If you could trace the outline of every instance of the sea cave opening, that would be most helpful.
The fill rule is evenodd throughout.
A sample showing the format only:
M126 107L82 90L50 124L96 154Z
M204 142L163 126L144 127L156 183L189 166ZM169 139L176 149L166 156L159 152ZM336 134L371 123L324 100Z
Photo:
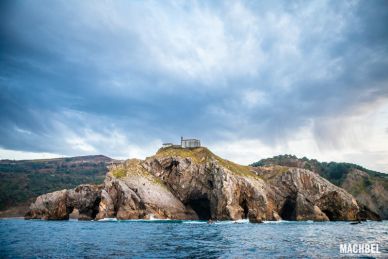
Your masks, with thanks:
M242 219L247 219L248 217L249 210L248 205L246 200L244 199L240 205L240 206L243 210Z
M296 200L291 197L287 197L280 211L280 215L283 220L295 220L296 218L296 210L295 212L296 206Z
M97 215L99 211L99 205L101 201L101 198L99 197L97 197L93 205L93 206L91 214L91 218L94 218L92 219L96 218Z
M322 210L322 211L329 219L331 221L335 220L335 216L333 212L329 210Z
M77 209L73 207L66 207L66 214L67 214L69 219L78 219L79 213L78 209Z
M207 220L211 219L211 213L210 202L208 198L206 197L201 197L203 198L198 198L190 199L187 203L187 205L191 207L195 212L200 220Z

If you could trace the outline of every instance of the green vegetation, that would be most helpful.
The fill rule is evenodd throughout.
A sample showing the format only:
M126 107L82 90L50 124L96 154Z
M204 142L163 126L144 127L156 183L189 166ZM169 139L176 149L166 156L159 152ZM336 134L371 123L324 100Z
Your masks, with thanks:
M357 189L364 189L371 185L373 181L377 179L384 180L385 184L388 182L388 175L367 169L355 164L350 163L324 162L320 162L314 159L309 159L305 157L301 158L300 159L293 155L279 155L271 158L263 159L250 165L252 166L257 166L280 165L285 166L302 168L310 170L316 172L320 175L336 185L341 186L349 173L356 169L364 172L369 175L369 179L367 179L363 182L363 186Z
M368 189L372 184L371 180L367 178L362 178L361 180L356 182L351 185L348 189L349 192L356 196L362 193L367 193L368 191Z
M165 185L162 180L154 176L150 173L142 166L141 161L142 160L136 159L128 159L130 160L126 160L123 164L116 165L111 169L110 173L115 177L120 179L121 178L128 176L139 176L147 178L147 179L156 184L160 185L165 186Z
M155 156L158 157L184 157L191 158L193 162L197 164L201 163L205 163L208 162L211 157L215 156L214 154L210 152L207 148L202 147L196 148L190 148L170 147L166 147L168 148L163 148L159 149Z
M107 169L107 165L112 161L110 158L102 156L86 156L84 157L65 158L53 159L31 160L16 161L10 160L0 160L0 210L20 205L29 203L37 196L45 193L63 189L73 188L80 184L91 183L99 184L103 182Z
M289 167L277 165L274 165L273 167L274 171L278 174L283 174L289 171Z
M120 167L113 169L111 172L114 177L118 178L122 178L126 176L127 176L127 170L123 167Z
M135 175L148 177L151 174L141 165L141 160L137 159L128 159L130 160L126 160L123 164L116 165L110 170L111 174L117 178L122 178L129 175Z
M190 158L195 164L207 163L211 161L216 161L220 165L226 168L232 172L238 174L242 176L250 177L259 178L255 173L251 171L251 166L246 166L240 165L225 159L223 159L213 153L205 147L191 148L168 147L168 148L160 148L156 154L157 157L167 157L169 156L174 157Z

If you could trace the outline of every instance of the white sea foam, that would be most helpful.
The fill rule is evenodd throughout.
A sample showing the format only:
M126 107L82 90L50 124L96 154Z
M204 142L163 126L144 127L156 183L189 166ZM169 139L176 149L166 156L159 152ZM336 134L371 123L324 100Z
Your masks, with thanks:
M191 220L186 220L182 221L182 223L187 224L207 224L207 222L205 221Z
M250 219L242 219L238 220L232 222L234 223L250 223L249 220Z
M117 221L117 218L104 218L99 220L97 221Z
M249 220L247 219L241 219L239 220L234 221L228 220L214 221L211 223L208 224L211 224L223 225L230 224L244 224L249 223ZM207 221L195 220L183 220L182 223L187 224L207 224L209 223Z
M263 221L263 223L268 224L275 224L288 223L292 221L280 220L279 220L277 221Z
M154 221L163 221L172 220L168 218L164 219L155 218L153 214L149 214L149 220Z
M163 219L153 218L148 219L151 221L169 221L172 219L166 218L168 219Z

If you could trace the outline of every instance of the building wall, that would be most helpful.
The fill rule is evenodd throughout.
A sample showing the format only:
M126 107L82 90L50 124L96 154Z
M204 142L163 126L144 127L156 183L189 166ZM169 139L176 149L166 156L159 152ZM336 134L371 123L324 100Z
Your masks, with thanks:
M182 140L181 142L181 146L184 148L189 148L200 147L200 141L198 140L192 139L194 140Z

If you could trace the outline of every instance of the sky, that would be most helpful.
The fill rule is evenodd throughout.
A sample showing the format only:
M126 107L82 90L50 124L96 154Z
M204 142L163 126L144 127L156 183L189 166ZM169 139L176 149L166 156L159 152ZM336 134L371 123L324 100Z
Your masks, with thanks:
M216 154L236 162L247 164L279 154L293 154L326 161L342 161L356 163L371 169L388 173L388 1L121 1L6 1L0 3L0 159L24 159L101 154L120 159L151 157L164 142L179 142L181 136L199 139Z

